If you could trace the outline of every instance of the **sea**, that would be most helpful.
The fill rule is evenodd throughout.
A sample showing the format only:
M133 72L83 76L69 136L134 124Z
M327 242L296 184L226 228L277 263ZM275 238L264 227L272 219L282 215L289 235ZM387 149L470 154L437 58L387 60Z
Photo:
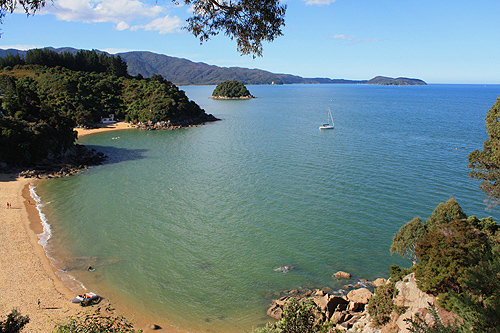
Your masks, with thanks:
M181 87L190 99L221 120L201 126L169 131L128 130L100 133L80 138L78 142L110 156L105 164L92 167L73 177L42 181L32 190L39 203L46 228L40 240L64 282L77 293L83 289L98 293L126 312L164 327L193 332L248 332L271 320L265 315L269 302L293 289L322 288L338 293L346 292L346 285L388 276L390 265L409 267L412 263L398 255L391 256L389 249L393 236L401 226L416 216L427 219L440 202L455 198L468 216L500 218L498 207L489 210L478 181L469 177L468 153L481 148L487 137L484 118L500 94L500 85L460 85L432 84L420 86L326 85L292 85L248 86L255 100L209 100L215 86L193 86ZM319 126L328 121L328 108L332 112L335 129L319 131ZM352 273L352 280L336 280L331 275L340 270Z

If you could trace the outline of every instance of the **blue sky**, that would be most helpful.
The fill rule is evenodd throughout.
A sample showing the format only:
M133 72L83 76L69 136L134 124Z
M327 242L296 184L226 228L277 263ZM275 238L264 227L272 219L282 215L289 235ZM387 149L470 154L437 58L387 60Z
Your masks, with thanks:
M419 78L429 83L453 83L500 84L500 0L467 1L461 0L408 1L394 0L296 0L281 1L287 5L286 25L283 29L284 35L271 43L264 43L263 57L241 56L236 50L236 43L224 36L217 36L201 45L197 39L182 28L191 8L165 0L54 0L36 15L28 17L23 13L7 14L1 27L0 48L68 47L105 50L112 53L130 51L149 51L225 67L235 66L262 69L277 73L293 74L308 77L322 77L352 79L369 79L378 75L397 77L401 76Z

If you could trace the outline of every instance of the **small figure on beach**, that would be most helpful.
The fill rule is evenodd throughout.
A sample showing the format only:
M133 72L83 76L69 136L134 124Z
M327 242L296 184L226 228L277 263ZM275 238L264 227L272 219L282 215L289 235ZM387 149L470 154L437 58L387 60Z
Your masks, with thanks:
M7 201L7 209L11 208L10 207L10 205Z
M41 303L40 299L37 300L38 308L39 310L41 307Z
M91 266L88 266L87 270L88 268L88 271L92 271L91 272L96 270Z

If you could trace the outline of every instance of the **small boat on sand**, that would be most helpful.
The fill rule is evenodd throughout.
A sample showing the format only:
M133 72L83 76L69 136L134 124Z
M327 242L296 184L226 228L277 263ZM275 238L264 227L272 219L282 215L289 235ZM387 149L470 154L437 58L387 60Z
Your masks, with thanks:
M74 300L73 298L72 303L80 303L81 306L86 306L99 303L101 299L101 297L96 294L92 292L90 292L80 295L78 295Z

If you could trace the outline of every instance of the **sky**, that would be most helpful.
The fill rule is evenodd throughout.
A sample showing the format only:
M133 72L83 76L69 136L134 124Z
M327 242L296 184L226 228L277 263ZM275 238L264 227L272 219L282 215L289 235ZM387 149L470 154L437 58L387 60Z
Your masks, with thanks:
M6 15L1 26L0 48L26 49L48 47L70 47L89 50L96 49L112 53L132 51L148 51L224 67L258 68L275 73L293 74L305 77L326 77L334 79L364 80L378 76L419 78L429 83L486 84L500 84L500 0L418 0L286 0L280 2L287 5L283 35L270 43L263 43L263 57L241 56L237 51L236 42L223 35L216 36L200 45L200 41L184 29L185 21L191 14L191 8L179 0L177 5L169 0L48 0L44 9L29 17L21 11Z

